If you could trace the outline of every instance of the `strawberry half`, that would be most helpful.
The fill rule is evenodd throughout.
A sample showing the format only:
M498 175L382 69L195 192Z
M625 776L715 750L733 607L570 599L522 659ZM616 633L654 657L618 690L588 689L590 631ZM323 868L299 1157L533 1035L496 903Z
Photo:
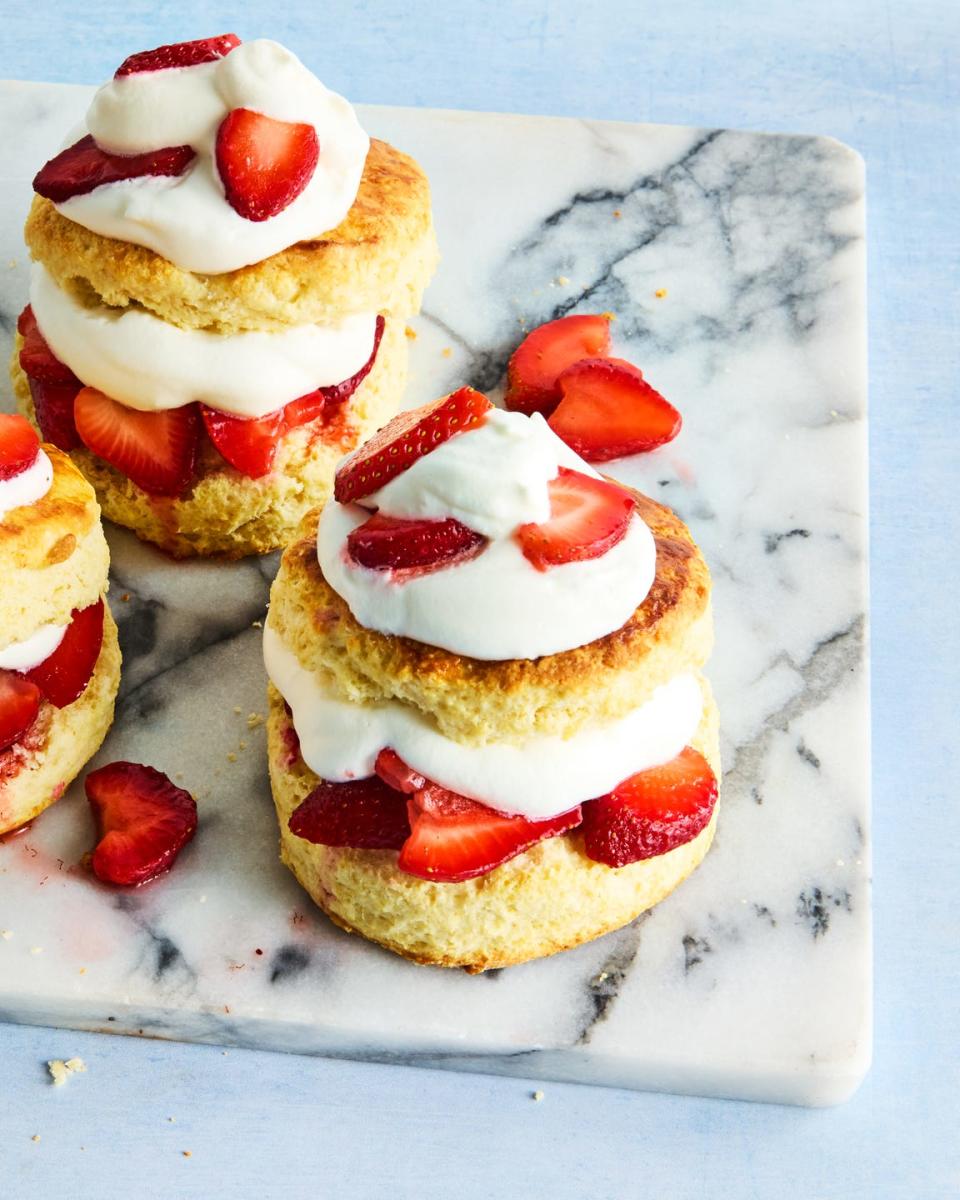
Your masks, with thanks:
M189 145L169 147L133 155L110 154L99 147L90 134L86 136L47 162L34 179L33 188L40 195L56 203L61 203L73 197L87 193L102 185L145 176L180 176L195 158L195 152Z
M559 377L563 398L548 419L551 428L577 453L589 461L604 461L652 449L671 441L679 433L682 422L680 413L661 395L645 381L640 370L625 360L614 358L594 358L579 362L570 367Z
M428 786L426 778L408 766L392 748L385 748L379 754L375 763L376 774L394 790L410 795Z
M39 687L44 697L60 709L72 703L82 694L90 680L102 647L104 614L104 603L101 599L84 609L72 611L70 622L58 647L47 659L26 673L26 677Z
M141 73L173 68L182 68L218 60L240 44L240 40L233 32L216 37L160 46L154 49L136 53L127 57L115 73L115 78Z
M507 389L504 402L507 409L529 415L535 411L548 415L561 400L558 378L565 369L582 359L608 355L610 350L610 317L603 315L572 315L549 322L532 331L524 340L509 360Z
M39 438L30 423L20 415L0 413L0 480L7 480L30 468L37 460L40 448Z
M467 386L445 397L419 408L401 413L343 461L336 472L334 493L336 501L346 504L370 495L407 469L416 461L452 437L481 425L492 406L486 396Z
M78 433L87 448L125 475L145 491L153 495L180 496L192 480L200 429L200 422L196 405L156 412L143 412L126 407L94 388L85 387L77 394L74 405L74 416Z
M319 156L319 143L314 125L280 121L249 109L239 108L230 112L220 125L216 141L216 165L229 203L240 216L251 221L260 222L278 214L296 199L308 184L315 171Z
M193 838L197 825L197 804L189 792L175 786L166 775L148 766L122 761L105 766L88 775L85 782L86 793L97 821L99 838L92 857L93 871L102 882L126 886L142 884L170 868L180 851Z
M551 508L550 520L542 524L531 523L520 526L514 535L527 559L539 570L544 571L553 566L600 557L618 543L626 533L635 508L634 499L626 490L611 482L591 477L560 466L558 476L548 484Z
M697 836L708 824L717 799L717 781L710 766L700 753L688 746L675 758L666 764L638 773L619 785L609 795L590 801L583 806L584 849L589 858L612 867L618 867L665 853Z
M83 385L70 369L53 354L39 329L30 305L21 312L16 326L24 341L19 354L19 364L27 377L35 412L44 440L68 452L81 444L74 422L73 409L75 396Z
M284 431L284 409L279 410L259 419L242 418L201 405L200 410L209 437L225 460L236 469L251 478L260 478L271 470L276 454L278 440Z
M347 551L352 560L362 566L379 570L413 570L424 572L474 557L487 545L487 539L453 518L439 520L396 518L377 513L347 536Z
M63 363L54 355L39 328L31 306L27 305L18 317L17 330L24 341L19 353L19 361L21 368L30 378L56 384L67 384L76 383L78 388L82 386L70 368Z
M579 825L582 818L580 807L558 817L540 821L529 821L519 816L507 816L477 802L430 783L412 795L407 803L411 832L400 853L398 866L407 873L436 882L459 882L485 874L544 839L561 834Z
M366 779L343 783L323 782L302 802L290 817L289 826L292 833L315 844L360 849L401 849L410 832L405 798L374 775Z
M40 689L33 682L16 672L0 669L0 751L4 750L18 741L29 729L38 715L41 701Z

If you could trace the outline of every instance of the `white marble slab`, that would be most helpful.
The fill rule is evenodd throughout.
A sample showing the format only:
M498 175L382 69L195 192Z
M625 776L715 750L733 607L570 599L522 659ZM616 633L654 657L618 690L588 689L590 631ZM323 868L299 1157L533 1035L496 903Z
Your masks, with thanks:
M200 833L168 877L131 894L101 888L77 864L92 842L92 825L78 787L23 835L0 846L0 1018L16 1021L803 1104L837 1103L853 1091L870 1062L869 729L866 653L866 476L863 167L856 155L829 139L382 108L362 112L367 128L417 155L432 177L443 262L417 326L410 403L419 403L463 381L494 390L521 329L575 309L616 311L618 342L686 417L678 442L617 472L676 508L690 524L714 570L718 644L710 671L722 707L726 772L721 823L715 847L695 877L645 919L596 943L546 961L476 977L415 966L332 928L275 858L276 828L267 786L262 726L248 731L246 715L265 709L257 640L275 560L176 566L113 530L113 606L126 660L118 718L100 760L130 757L179 773L201 802ZM85 88L15 84L0 89L0 305L6 339L26 298L26 257L19 237L32 175L85 104Z

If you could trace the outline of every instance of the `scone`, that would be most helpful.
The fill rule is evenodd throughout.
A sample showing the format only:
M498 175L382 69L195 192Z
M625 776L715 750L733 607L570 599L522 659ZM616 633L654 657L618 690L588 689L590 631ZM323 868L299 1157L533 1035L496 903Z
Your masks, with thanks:
M719 769L717 711L702 670L712 645L709 572L683 523L668 509L597 474L555 435L541 416L496 411L481 394L466 388L395 420L339 466L334 500L306 518L274 582L263 647L269 682L269 769L280 826L281 856L313 899L335 922L417 962L484 970L555 953L619 927L662 899L701 862L715 833Z
M175 555L247 555L285 545L308 510L328 499L336 462L387 421L399 406L407 369L406 320L417 311L437 258L427 179L413 159L364 133L350 105L320 83L294 55L275 42L223 36L132 55L96 94L86 114L86 133L40 170L24 235L34 262L28 306L21 315L11 370L18 404L48 440L68 452L94 487L105 515Z
M111 724L120 671L117 630L105 600L109 555L93 490L66 455L50 444L41 447L34 431L22 417L0 414L0 733L0 835L24 825L60 797L71 781L99 748Z

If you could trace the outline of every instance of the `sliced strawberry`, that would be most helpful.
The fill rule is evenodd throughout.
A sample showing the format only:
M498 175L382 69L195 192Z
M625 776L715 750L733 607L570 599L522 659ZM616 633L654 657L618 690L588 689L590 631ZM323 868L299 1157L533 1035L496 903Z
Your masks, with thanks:
M85 783L86 793L98 824L99 839L92 858L93 872L104 882L126 886L142 884L171 867L179 853L194 835L197 825L197 805L190 793L174 785L166 775L151 767L120 760L88 774Z
M532 331L513 354L508 365L508 384L504 402L507 409L528 414L540 412L547 416L561 400L561 392L557 379L564 370L581 359L608 355L610 350L610 318L605 315L574 315L560 318L545 324Z
M343 783L323 782L301 803L291 816L289 826L292 833L315 844L363 849L401 849L410 832L405 798L374 775L366 779Z
M182 68L215 61L223 57L241 43L236 34L229 33L216 37L166 45L150 50L136 53L127 57L115 73L115 78L141 73L173 68Z
M579 807L558 817L540 821L529 821L519 816L507 816L477 802L433 784L429 784L409 798L408 807L411 832L400 853L398 867L408 873L437 882L458 882L483 875L544 839L564 833L580 824L582 813Z
M351 558L360 565L377 570L416 570L421 573L476 556L486 545L487 539L453 518L438 520L395 518L376 513L347 536L347 551Z
M539 570L544 571L553 566L600 557L620 541L627 531L635 506L633 496L616 484L561 467L558 475L549 485L551 516L548 522L541 524L530 523L520 526L515 536L528 560Z
M100 653L103 637L104 603L101 599L83 610L74 610L60 645L47 659L26 673L27 678L37 685L45 697L59 709L74 702L84 691L91 677Z
M293 429L316 419L328 412L334 407L345 403L353 394L366 377L374 365L385 327L385 318L378 314L375 325L375 332L372 350L369 359L354 375L340 383L319 388L287 404L284 411L286 429Z
M189 146L168 147L134 155L111 154L101 149L90 134L86 136L47 162L34 179L33 187L38 194L56 203L61 203L75 196L85 194L102 185L145 176L180 176L195 158L195 151Z
M471 388L465 387L441 399L416 409L402 412L341 463L335 477L335 499L341 503L356 501L374 492L407 469L417 460L454 436L482 425L487 413L493 406L485 396Z
M548 420L551 427L575 452L590 461L604 461L652 449L670 441L679 433L682 421L680 413L661 395L645 381L640 370L625 360L613 358L597 358L581 361L568 368L560 377L559 384L564 396Z
M376 774L394 790L411 795L427 786L427 781L424 776L416 772L406 764L392 748L385 748L379 753L375 765Z
M68 384L50 383L28 377L29 386L37 420L40 426L44 440L67 452L81 445L74 419L74 402L77 394L83 385L79 380Z
M0 413L0 480L5 480L17 475L28 469L36 462L40 448L39 438L30 423L20 415Z
M278 440L284 429L284 413L283 409L258 419L241 418L200 405L203 421L210 439L227 462L242 473L252 478L260 478L272 469L276 453Z
M0 669L0 751L4 750L21 739L33 723L38 714L42 697L39 689L33 682L16 672Z
M79 436L87 448L120 471L145 491L153 495L180 496L192 480L200 429L200 422L196 405L156 412L142 412L124 406L94 388L84 387L75 398L74 415Z
M27 305L18 318L17 329L24 341L18 356L21 368L30 378L56 384L67 384L76 383L78 388L82 386L70 368L63 363L54 355L39 328L31 306Z
M297 198L312 178L319 158L319 143L314 125L276 120L249 109L239 108L230 112L219 126L216 142L216 163L228 202L241 217L257 223L277 215Z
M634 775L619 785L609 795L590 801L583 806L584 852L594 860L616 868L665 853L693 839L709 822L718 795L717 782L710 766L700 753L688 746L670 762Z

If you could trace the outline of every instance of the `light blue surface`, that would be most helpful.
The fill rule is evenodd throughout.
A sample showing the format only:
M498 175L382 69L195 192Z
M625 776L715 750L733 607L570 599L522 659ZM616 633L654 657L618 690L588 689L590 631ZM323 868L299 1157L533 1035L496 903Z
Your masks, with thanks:
M331 85L355 100L832 134L856 147L867 159L870 227L876 979L875 1067L858 1095L843 1108L813 1112L548 1084L536 1104L533 1083L0 1026L0 1197L21 1200L56 1192L73 1198L355 1197L686 1197L933 1200L960 1195L960 1156L956 1126L960 1011L956 765L953 756L958 710L957 544L960 224L956 191L960 168L960 5L870 0L584 4L448 0L448 4L167 4L89 0L83 5L22 3L4 14L0 73L19 78L93 82L105 77L130 50L233 28L244 37L270 35L288 43ZM56 1091L45 1081L46 1058L84 1056L90 1071Z

